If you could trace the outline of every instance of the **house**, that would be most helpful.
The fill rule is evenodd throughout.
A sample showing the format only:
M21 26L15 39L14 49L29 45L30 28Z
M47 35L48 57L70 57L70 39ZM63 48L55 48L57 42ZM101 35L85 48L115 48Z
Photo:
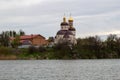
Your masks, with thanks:
M48 41L44 38L46 37L44 37L39 34L35 35L26 35L20 36L20 41L21 45L26 45L39 46L47 45L48 43Z
M20 48L27 48L31 46L39 47L40 46L48 45L48 41L44 38L46 37L43 37L43 36L39 34L35 35L31 34L33 35L24 35L19 37L20 41L20 46L17 47ZM10 37L10 43L12 43L15 39L15 37Z

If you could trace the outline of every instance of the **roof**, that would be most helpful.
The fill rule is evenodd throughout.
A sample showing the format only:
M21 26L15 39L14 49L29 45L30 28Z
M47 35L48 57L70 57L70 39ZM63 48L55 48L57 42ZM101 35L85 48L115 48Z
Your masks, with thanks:
M57 35L64 35L65 34L67 30L59 30L57 33Z
M44 37L39 34L35 35L28 35L20 36L20 39L31 39L35 37L40 36L45 39L45 37Z
M44 39L46 38L44 37L39 34L36 35L28 35L20 36L20 40L25 40L32 39L38 36L42 37ZM16 38L14 37L13 37L8 38L12 41Z
M77 30L73 27L68 29L71 31L75 31Z
M59 30L57 33L57 35L73 35L73 33L71 31L67 30Z
M73 35L73 33L71 31L67 30L68 31L64 34L67 35Z
M68 25L70 25L66 22L62 22L61 25L61 26Z

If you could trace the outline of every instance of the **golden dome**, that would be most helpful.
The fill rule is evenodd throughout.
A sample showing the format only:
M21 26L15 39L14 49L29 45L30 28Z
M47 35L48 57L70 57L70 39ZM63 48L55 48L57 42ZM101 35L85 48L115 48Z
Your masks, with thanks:
M63 22L66 22L66 17L64 15L63 20Z
M70 15L69 21L73 21L73 19Z

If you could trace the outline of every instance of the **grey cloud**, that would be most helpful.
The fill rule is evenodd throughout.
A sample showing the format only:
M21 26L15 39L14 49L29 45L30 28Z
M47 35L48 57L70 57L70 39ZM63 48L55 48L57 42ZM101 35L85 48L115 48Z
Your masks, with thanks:
M119 13L120 5L120 0L79 0L52 0L54 1L46 0L41 0L41 2L38 1L40 0L36 0L36 2L34 2L34 0L21 0L24 1L18 5L15 4L15 3L19 4L19 0L1 0L0 3L4 3L4 6L0 8L0 19L1 17L0 24L0 28L3 27L2 28L1 32L3 30L7 30L7 28L12 30L16 29L14 30L22 29L26 31L26 33L30 34L33 33L38 33L42 34L46 37L53 36L55 35L56 31L60 29L60 27L59 25L62 20L62 17L65 12L67 16L67 18L69 17L69 13L71 13L75 20L74 24L77 29L77 36L84 36L85 34L87 35L91 33L92 34L96 34L104 32L108 32L114 30L120 30L119 25L120 27L120 20ZM12 24L10 25L14 27L11 27L7 24ZM21 26L16 26L16 24L20 25ZM15 6L11 6L12 3ZM33 5L32 1L35 3ZM10 5L5 5L6 3ZM26 4L29 3L29 5ZM115 12L117 11L118 13ZM47 30L48 29L50 30Z

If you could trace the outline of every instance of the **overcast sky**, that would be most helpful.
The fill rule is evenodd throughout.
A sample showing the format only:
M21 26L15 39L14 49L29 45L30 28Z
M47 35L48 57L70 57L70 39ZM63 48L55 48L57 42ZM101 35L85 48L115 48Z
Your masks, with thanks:
M57 31L60 29L60 24L62 20L64 13L65 13L67 18L69 18L69 14L71 13L73 18L74 18L74 26L76 29L77 37L83 37L97 35L103 35L116 33L114 34L120 34L120 0L0 0L0 32L8 30L14 30L18 31L21 29L27 33L25 34L40 34L46 37L46 38L50 36L55 36Z

